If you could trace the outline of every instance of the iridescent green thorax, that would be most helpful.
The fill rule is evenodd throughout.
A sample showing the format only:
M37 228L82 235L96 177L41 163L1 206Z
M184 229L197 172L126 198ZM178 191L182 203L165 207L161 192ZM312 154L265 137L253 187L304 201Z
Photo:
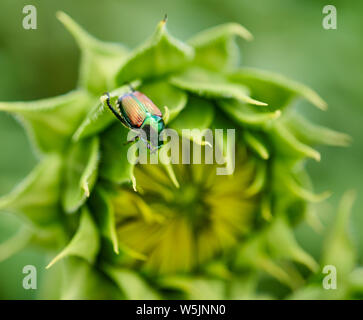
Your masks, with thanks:
M141 129L145 132L147 139L146 139L152 148L159 148L163 145L163 141L160 140L160 133L164 130L165 126L163 119L161 117L154 115L148 114L145 119L141 127Z

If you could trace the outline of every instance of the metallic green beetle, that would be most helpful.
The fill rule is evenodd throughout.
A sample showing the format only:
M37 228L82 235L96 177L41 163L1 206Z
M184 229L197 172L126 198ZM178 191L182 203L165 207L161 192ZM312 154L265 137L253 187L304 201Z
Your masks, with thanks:
M160 133L164 130L165 126L162 113L159 109L147 96L140 92L135 90L131 87L131 92L118 97L115 108L110 104L110 96L107 92L105 101L112 112L126 128L136 131L140 128L145 134L136 137L131 142L139 138L145 142L149 150L153 152L160 148L164 143L159 139Z

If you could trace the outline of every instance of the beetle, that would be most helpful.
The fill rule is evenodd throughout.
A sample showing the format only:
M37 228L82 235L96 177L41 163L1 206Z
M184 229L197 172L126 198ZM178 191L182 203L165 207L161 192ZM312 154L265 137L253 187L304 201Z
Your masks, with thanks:
M163 141L159 139L160 133L164 130L165 126L163 115L157 106L144 94L135 90L130 85L131 92L119 96L116 103L115 107L111 105L109 92L105 93L104 98L103 98L109 108L116 117L126 128L137 132L140 128L145 134L136 136L131 142L141 139L146 143L148 149L152 152L154 152L162 147ZM165 107L166 112L169 110Z

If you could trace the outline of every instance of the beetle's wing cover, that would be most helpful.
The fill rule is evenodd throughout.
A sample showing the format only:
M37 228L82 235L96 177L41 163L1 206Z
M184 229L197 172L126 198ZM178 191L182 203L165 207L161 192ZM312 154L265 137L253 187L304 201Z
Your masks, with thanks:
M162 117L162 114L158 107L145 95L143 93L136 91L132 93L144 106L146 110L152 114L157 116Z
M131 127L136 128L140 128L146 117L146 114L142 106L133 96L132 94L126 94L128 95L123 96L121 100L122 108L121 112L123 111L125 115L126 120L130 123Z

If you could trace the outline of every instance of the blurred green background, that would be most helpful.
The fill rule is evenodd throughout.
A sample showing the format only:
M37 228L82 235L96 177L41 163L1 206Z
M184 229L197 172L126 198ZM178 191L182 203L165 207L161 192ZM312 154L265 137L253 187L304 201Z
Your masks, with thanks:
M122 42L132 49L148 37L158 21L167 13L169 17L168 28L173 35L184 40L202 29L226 22L239 22L254 34L255 40L250 43L239 41L242 51L242 64L279 72L314 88L329 103L329 111L321 112L302 100L296 107L308 117L316 122L347 133L354 137L350 148L320 148L322 159L320 163L309 161L308 166L317 191L331 190L334 196L316 208L324 226L328 226L335 214L337 204L343 192L349 189L356 189L358 193L352 216L351 233L360 253L360 265L363 261L363 186L362 97L363 75L363 20L361 16L363 1L279 0L261 0L257 1L239 0L152 0L106 0L102 1L90 0L1 0L0 9L0 101L28 100L48 97L64 93L76 86L79 52L73 39L55 17L56 11L62 10L70 15L91 33L103 40ZM0 195L7 193L33 168L37 160L19 123L7 114L0 113ZM30 263L38 268L39 285L54 285L44 280L44 267L50 258L34 248L28 248L7 261L0 263L0 299L27 299L36 298L37 290L26 290L22 288L22 268ZM325 231L318 233L305 224L295 229L299 243L318 259ZM326 30L322 28L322 8L330 3L337 7L338 30ZM0 213L0 242L12 235L20 222L5 213ZM23 7L29 4L35 5L37 9L38 29L26 30L22 28Z

